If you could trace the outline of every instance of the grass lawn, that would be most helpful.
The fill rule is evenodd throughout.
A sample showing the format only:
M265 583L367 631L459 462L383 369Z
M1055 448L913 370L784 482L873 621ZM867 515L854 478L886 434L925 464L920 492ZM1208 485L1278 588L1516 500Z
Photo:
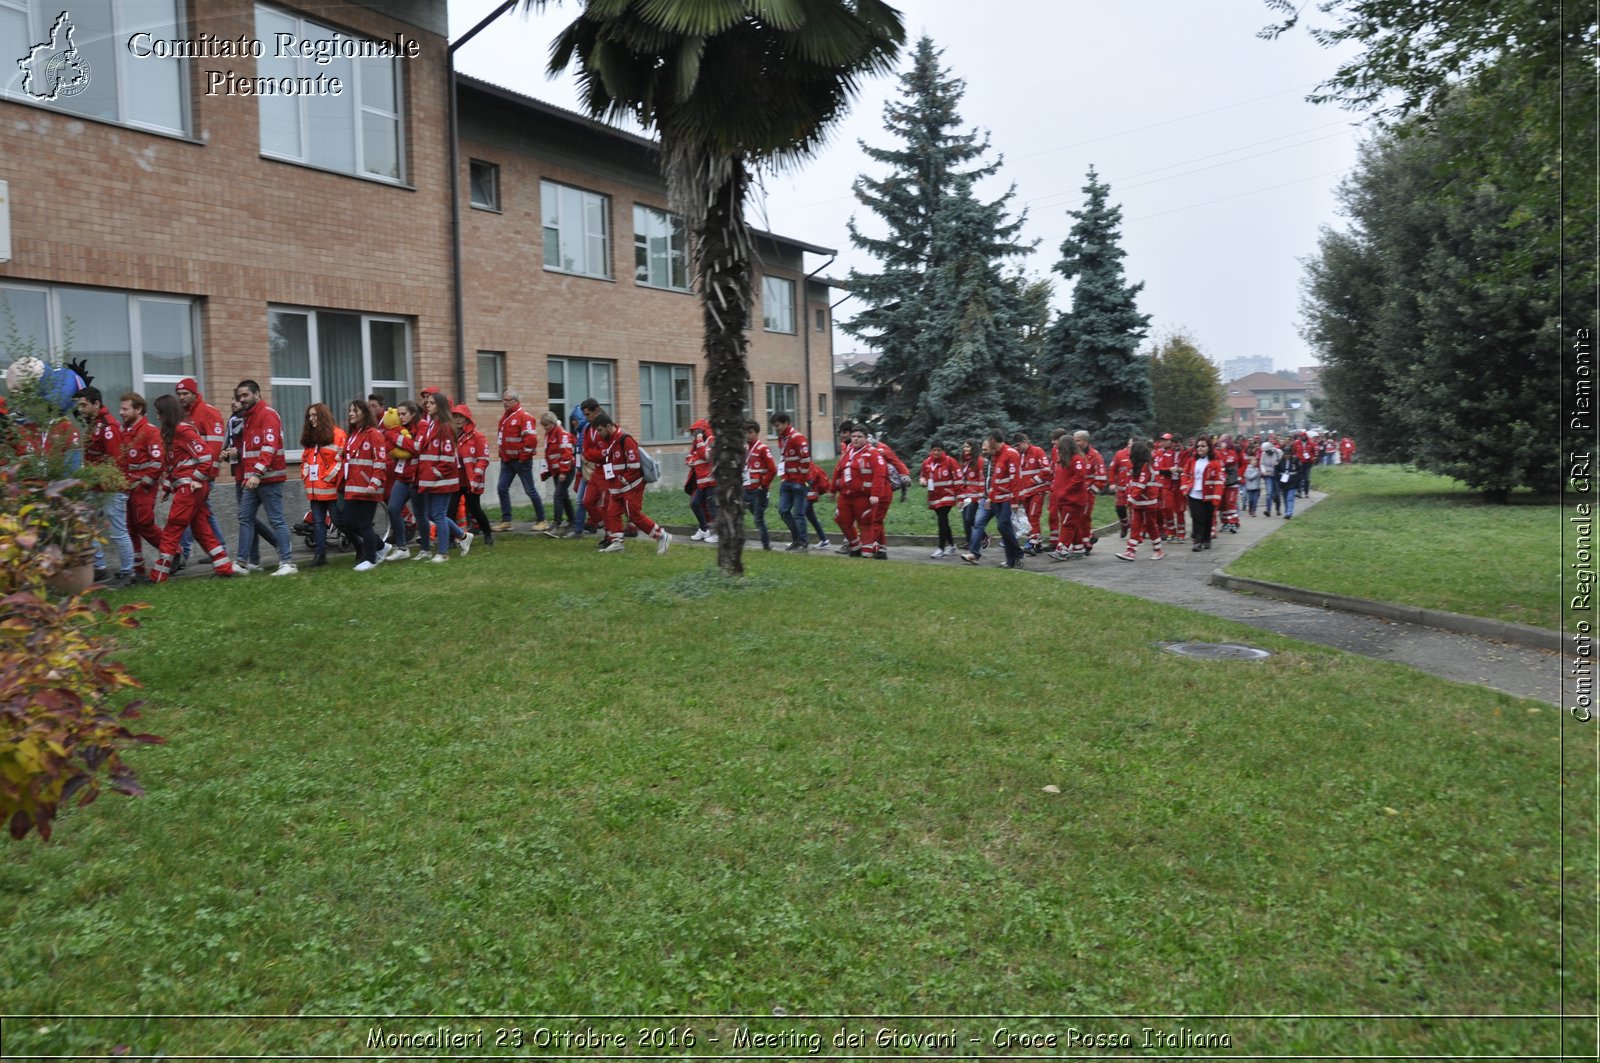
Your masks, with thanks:
M145 725L171 742L132 754L149 796L107 799L61 819L53 844L12 844L0 869L0 999L9 1014L746 1014L788 1014L1530 1015L1593 999L1593 735L1548 707L1038 575L754 554L745 585L723 585L704 549L598 557L587 544L518 537L442 566L395 564L361 577L339 562L289 579L182 580L163 588L123 655L152 698ZM370 1024L358 1020L34 1019L4 1026L7 1053L355 1053ZM1189 1028L1230 1034L1233 1053L1556 1053L1562 1024L1538 1019L1191 1020ZM1196 662L1156 648L1180 640L1245 641L1274 651L1266 661ZM697 1038L733 1036L768 1021L696 1020ZM1126 1018L1073 1023L1128 1034L1179 1023ZM1592 1022L1567 1027L1566 1051L1593 1051ZM931 1022L984 1038L1000 1023ZM1062 1034L1068 1022L1030 1019L1009 1027ZM1571 786L1561 835L1561 751Z
M1559 629L1562 603L1559 599L1561 506L1513 498L1513 505L1483 505L1478 493L1451 479L1394 465L1358 465L1315 468L1312 485L1329 496L1229 566L1230 574L1274 581L1310 589Z

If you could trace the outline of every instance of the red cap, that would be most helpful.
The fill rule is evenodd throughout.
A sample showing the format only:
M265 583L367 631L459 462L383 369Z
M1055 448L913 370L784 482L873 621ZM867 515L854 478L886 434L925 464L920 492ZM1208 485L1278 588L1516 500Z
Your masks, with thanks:
M704 430L709 434L711 431L711 424L703 418L695 420L690 427L691 433L695 430Z
M177 390L185 390L197 395L201 394L199 386L197 382L194 378L187 377L180 380L177 386Z
M420 394L424 396L432 394L436 394L440 393L440 389L436 385L422 388Z

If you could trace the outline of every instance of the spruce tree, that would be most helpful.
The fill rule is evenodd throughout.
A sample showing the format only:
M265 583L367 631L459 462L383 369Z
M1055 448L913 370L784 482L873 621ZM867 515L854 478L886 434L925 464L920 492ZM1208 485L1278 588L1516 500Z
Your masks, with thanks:
M1135 298L1144 285L1125 282L1120 241L1121 207L1108 205L1109 185L1100 182L1091 166L1084 191L1088 200L1083 210L1067 212L1076 220L1061 247L1061 260L1052 268L1072 285L1071 312L1059 314L1046 337L1039 371L1042 402L1035 428L1043 433L1056 426L1090 431L1097 445L1119 447L1132 435L1147 435L1153 427L1154 413L1148 359L1137 352L1146 333L1150 316L1138 312Z
M982 163L989 141L976 131L962 132L958 108L965 84L940 67L940 52L926 35L916 45L910 69L901 77L902 97L884 107L886 131L899 139L896 147L880 148L860 144L869 158L890 168L883 178L860 176L852 187L858 200L878 216L888 232L880 238L866 234L852 220L849 229L852 245L871 254L880 264L879 273L849 272L848 286L861 309L842 329L880 355L867 378L874 388L864 407L879 420L880 430L897 448L921 442L905 435L917 414L923 387L948 352L925 345L924 336L953 334L939 323L944 310L929 300L929 279L945 262L947 243L936 239L941 209L969 196L971 183L996 173L999 163ZM1005 222L1005 207L1011 191L986 207L995 229L980 239L980 246L991 249L992 261L1030 249L1011 242L1022 221ZM962 181L968 188L958 196L955 191Z

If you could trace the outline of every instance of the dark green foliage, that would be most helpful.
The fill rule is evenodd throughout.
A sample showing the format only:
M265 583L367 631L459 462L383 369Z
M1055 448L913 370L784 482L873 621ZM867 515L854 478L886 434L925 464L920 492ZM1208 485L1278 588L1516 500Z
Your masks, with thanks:
M1168 336L1148 354L1156 424L1159 430L1184 438L1198 434L1216 421L1222 408L1224 396L1221 375L1215 364L1205 357L1187 333L1177 332Z
M902 78L902 97L885 108L886 129L900 141L893 149L861 145L869 158L890 168L883 179L861 176L853 187L858 200L880 218L888 233L879 239L850 224L851 243L878 259L880 273L850 272L849 287L863 308L843 329L880 354L868 378L874 390L865 403L886 439L903 452L922 446L936 429L941 435L957 431L956 422L991 427L1011 422L1006 410L1022 399L1014 384L1023 371L1021 280L1001 277L1000 262L1031 249L1013 241L1023 221L1005 219L1011 192L986 205L973 198L971 185L998 170L998 163L980 164L989 143L975 131L960 134L958 106L965 86L940 68L940 53L926 36L918 42L911 67ZM980 382L982 374L1009 373L1009 377Z
M1144 284L1127 284L1122 265L1125 254L1120 245L1121 208L1108 204L1109 186L1099 181L1092 166L1084 190L1087 202L1082 210L1068 212L1076 221L1061 247L1061 260L1052 268L1073 286L1070 312L1060 314L1045 336L1039 373L1044 403L1038 410L1035 428L1045 433L1053 426L1089 430L1100 449L1120 447L1131 435L1147 435L1153 427L1154 413L1148 359L1138 354L1138 347L1146 334L1149 316L1138 312L1135 299Z

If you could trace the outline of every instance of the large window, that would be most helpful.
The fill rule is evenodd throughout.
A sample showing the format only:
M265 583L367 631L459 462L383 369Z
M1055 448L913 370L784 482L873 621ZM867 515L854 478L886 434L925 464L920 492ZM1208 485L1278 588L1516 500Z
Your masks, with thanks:
M781 278L763 277L762 288L763 326L769 332L795 333L794 281Z
M477 367L478 373L477 394L478 400L501 400L505 387L505 352L480 350L477 353Z
M83 116L179 134L188 133L186 60L171 57L169 43L189 37L178 0L78 0L57 2L0 0L0 96L28 101ZM67 52L67 25L76 55Z
M586 398L595 398L607 412L615 417L613 405L613 384L615 367L613 362L576 358L550 357L548 363L549 408L565 422L569 415Z
M540 188L543 225L543 260L546 268L588 276L609 278L611 274L609 255L609 200L604 195L548 181L541 181Z
M333 49L335 35L348 39L348 34L267 6L256 6L256 35L264 44L263 55L255 61L257 76L280 86L304 84L303 79L338 79L343 89L336 95L329 92L258 92L262 154L345 173L397 182L403 178L399 58L391 56L304 54ZM300 54L278 54L277 34L288 34L301 43Z
M766 387L766 404L767 408L766 425L770 431L773 416L781 412L789 414L792 422L798 420L798 384L776 384L768 383Z
M638 204L634 208L635 250L635 279L638 284L684 291L688 291L687 243L681 216Z
M70 359L83 359L101 392L112 399L131 389L151 398L174 391L177 382L187 376L198 377L195 311L193 301L109 290L0 283L0 364L8 364L22 352L9 349L7 341L13 330L23 349L31 348L48 360L55 351Z
M692 372L690 366L640 363L640 405L639 438L648 442L678 442L686 436L692 421Z
M272 406L279 412L289 439L298 439L305 409L313 402L325 402L334 412L338 422L344 424L346 404L373 392L382 395L389 406L411 395L409 329L404 320L338 312L275 308L268 310Z

